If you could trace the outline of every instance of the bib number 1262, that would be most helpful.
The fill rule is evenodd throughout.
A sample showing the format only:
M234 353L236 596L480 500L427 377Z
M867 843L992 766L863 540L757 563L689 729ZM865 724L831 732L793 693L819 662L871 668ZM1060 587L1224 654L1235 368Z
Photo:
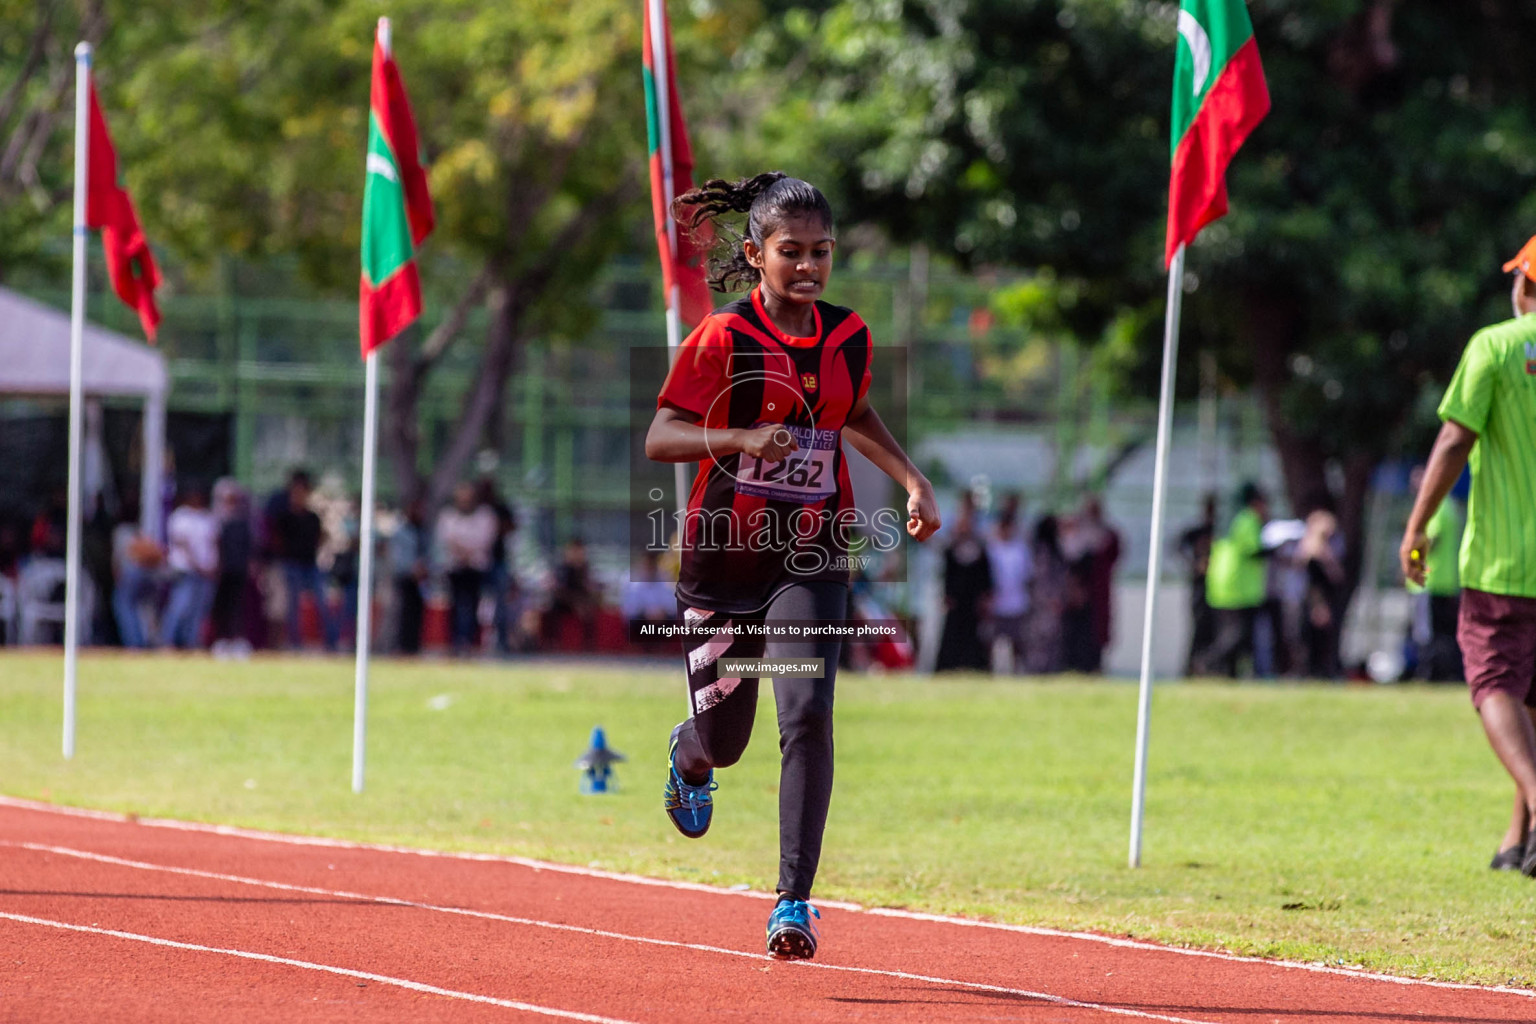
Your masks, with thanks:
M773 499L807 504L822 501L836 492L833 463L838 437L835 431L785 426L795 437L800 449L790 453L778 463L744 455L740 457L736 488L739 493Z

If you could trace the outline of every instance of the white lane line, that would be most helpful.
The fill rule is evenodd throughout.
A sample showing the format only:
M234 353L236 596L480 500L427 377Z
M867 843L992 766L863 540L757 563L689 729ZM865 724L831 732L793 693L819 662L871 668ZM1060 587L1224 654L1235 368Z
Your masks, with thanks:
M389 897L287 883L211 871L139 861L67 847L26 842L0 841L0 846L54 854L123 867L341 899L448 914L649 945L683 949L762 961L777 961L773 956L711 945L661 939L581 926ZM1123 1016L1182 1024L1207 1024L1211 1022L1154 1013L1100 1003L1072 999L1051 993L898 971L830 964L814 961L788 961L793 966L907 980L1027 998L1067 1007L1090 1009ZM145 899L154 899L154 894L146 894Z
M255 830L233 826L153 818L58 805L0 795L0 806L79 818L291 845L386 853L486 863L499 863L546 871L668 889L767 900L776 898L775 893L729 889L700 883L667 880L506 855L434 850ZM1356 980L1464 991L1487 992L1536 998L1536 991L1508 986L1490 986L1406 977L1353 968L1173 946L1094 933L1011 924L888 908L867 908L855 903L817 900L817 906L904 920L995 930L1025 935L1090 942L1116 947L1337 976Z
M208 946L118 930L77 924L0 911L0 919L70 931L124 939L167 948L219 954L244 959L293 967L370 981L443 997L497 1006L557 1018L601 1024L635 1024L629 1021L449 989L410 980L329 965L243 950Z
M776 899L776 894L762 891L729 889L708 884L678 881L552 862L517 856L459 851L442 851L388 844L375 844L325 837L272 832L234 826L156 818L50 804L0 795L0 806L85 819L297 846L396 854L479 863L492 863L524 867L530 869L675 890L744 897L762 900ZM818 900L816 905L857 912L863 909L859 904Z

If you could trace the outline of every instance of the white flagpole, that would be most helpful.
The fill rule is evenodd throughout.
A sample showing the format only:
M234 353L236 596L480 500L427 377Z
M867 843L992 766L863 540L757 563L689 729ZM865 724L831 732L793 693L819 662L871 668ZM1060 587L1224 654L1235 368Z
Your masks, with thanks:
M366 718L370 651L374 544L373 535L376 467L378 375L376 348L365 357L365 396L362 485L359 503L359 564L355 675L352 787L354 794L363 792L366 754ZM386 56L391 55L391 27L388 17L378 19L377 39Z
M666 324L670 362L674 361L681 342L680 293L675 274L677 246L677 226L670 207L675 189L670 117L670 66L668 62L665 0L647 0L650 9L652 61L658 125L658 145L661 158L669 255L673 262L672 284L667 297ZM688 471L686 463L674 463L674 477L680 530L686 512L688 496Z
M376 349L366 357L363 468L362 488L359 504L359 563L354 714L352 790L361 794L364 784L367 696L371 633L374 545L374 513L376 465L378 378Z
M73 234L73 266L71 326L66 578L64 656L64 698L62 747L64 759L72 759L75 748L76 714L76 660L79 635L78 611L80 578L81 512L80 478L83 399L83 338L87 261L87 185L89 170L89 100L92 46L83 41L75 48L76 70L75 168Z
M1152 679L1152 654L1157 592L1159 588L1163 542L1163 523L1166 495L1166 471L1171 432L1181 307L1185 246L1179 245L1169 270L1154 477L1154 490L1144 616L1129 858L1129 867L1140 867L1150 722Z
M687 463L674 463L674 478L677 510L679 517L677 529L681 532L684 527L689 495L689 469ZM670 304L667 314L668 339L670 362L675 361L680 345L680 319L678 310L679 296L679 289L675 284L671 290ZM671 228L675 235L675 223Z

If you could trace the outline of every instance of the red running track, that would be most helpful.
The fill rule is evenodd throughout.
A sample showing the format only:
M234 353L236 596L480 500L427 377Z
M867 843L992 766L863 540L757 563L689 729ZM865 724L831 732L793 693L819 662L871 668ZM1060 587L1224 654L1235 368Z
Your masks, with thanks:
M760 953L769 897L506 858L384 848L175 822L143 821L0 798L0 1021L590 1021L761 1021L788 1024L818 1021L1198 1022L1205 1024L1426 1021L1438 1024L1499 1024L1536 1021L1536 993L1389 978L1349 971L1170 949L1122 940L830 904L823 907L821 955L814 962L780 962Z

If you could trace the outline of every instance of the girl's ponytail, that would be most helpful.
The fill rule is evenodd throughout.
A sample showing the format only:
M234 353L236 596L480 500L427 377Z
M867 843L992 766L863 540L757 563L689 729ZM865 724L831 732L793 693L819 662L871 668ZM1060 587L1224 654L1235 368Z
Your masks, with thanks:
M723 241L719 247L723 252L709 258L708 283L718 292L750 287L760 280L760 272L748 262L742 242L748 237L760 249L766 239L787 217L813 215L821 218L830 232L834 223L830 205L819 189L776 170L733 182L715 178L678 196L672 206L673 216L682 229L697 233L707 222L715 227ZM723 217L747 213L747 229L745 234L724 223Z

